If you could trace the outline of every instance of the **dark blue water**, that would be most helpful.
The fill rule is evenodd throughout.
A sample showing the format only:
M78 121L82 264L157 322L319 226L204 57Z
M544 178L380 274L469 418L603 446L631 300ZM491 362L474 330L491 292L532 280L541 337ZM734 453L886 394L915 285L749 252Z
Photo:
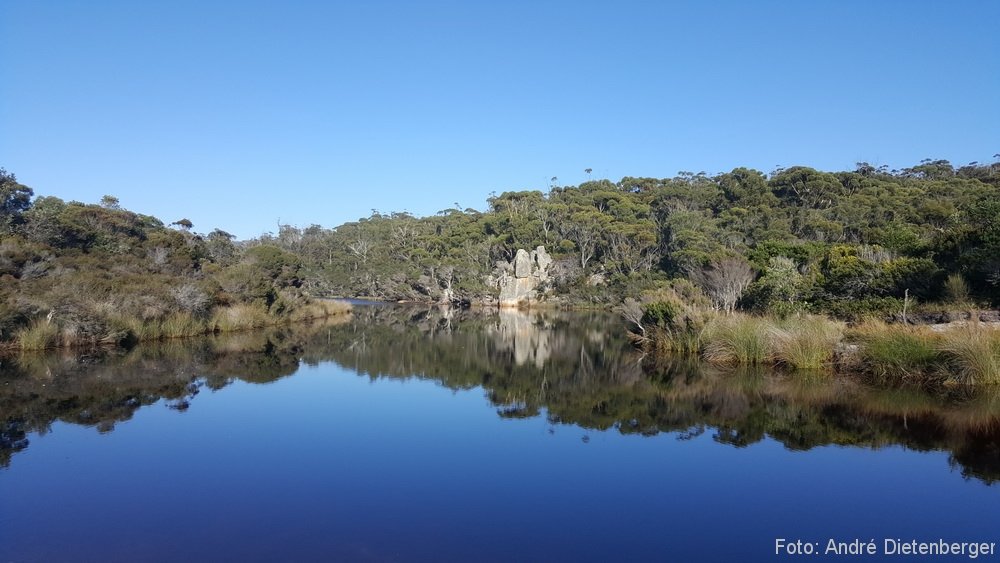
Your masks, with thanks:
M98 361L127 367L50 376L24 369L3 381L5 417L26 424L29 444L12 453L0 475L0 561L775 561L775 538L820 542L876 539L881 551L883 538L1000 542L1000 491L993 483L989 452L958 453L977 462L957 463L955 451L977 441L952 437L966 423L977 437L993 417L989 405L940 403L908 396L885 408L865 394L841 404L829 394L785 390L786 376L768 376L730 386L737 374L704 383L679 383L655 372L623 377L611 363L633 359L617 341L590 334L575 340L559 323L535 328L549 335L545 353L538 352L539 335L491 324L461 323L434 318L431 331L405 320L391 340L357 322L316 332L263 369L260 353L273 355L290 337L270 338L270 352L254 343L248 364L219 363L202 350L186 361L178 353L162 359L186 373L168 380L200 384L200 392L159 387L147 371L137 383L118 371L150 366L151 358L105 358ZM758 423L774 430L744 444L732 434L749 435L757 417L786 416L795 395L804 394L802 412L818 412L801 425L827 424L832 443L803 443L774 429L799 427L770 419ZM844 429L865 412L879 420L911 412L917 430L899 430L898 421L866 423L853 435ZM573 373L546 371L580 352L597 359L586 374L582 360ZM517 356L511 332L534 340L535 349ZM918 429L931 415L950 428L944 433ZM412 378L382 363L390 355L412 368ZM124 395L154 402L119 413ZM688 397L702 417L679 412ZM914 442L890 437L896 432L914 432ZM48 416L45 434L29 427ZM428 360L411 355L409 346L428 352ZM423 362L437 357L442 373ZM466 351L456 359L445 355L458 347ZM475 375L485 384L466 383Z

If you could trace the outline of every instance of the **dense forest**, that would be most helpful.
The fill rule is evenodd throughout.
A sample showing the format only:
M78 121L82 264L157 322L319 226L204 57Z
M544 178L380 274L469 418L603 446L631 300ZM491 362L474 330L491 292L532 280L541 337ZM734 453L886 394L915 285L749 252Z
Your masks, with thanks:
M798 166L766 174L742 167L716 176L683 172L668 179L626 177L617 182L596 179L577 186L551 186L550 191L512 191L489 197L487 210L447 208L433 217L417 218L405 213L381 213L334 228L283 226L277 234L255 242L275 245L300 257L309 273L308 283L321 292L396 300L454 299L485 303L496 298L491 276L519 250L544 245L556 262L547 288L550 300L572 305L617 303L677 279L691 280L720 308L786 313L803 309L849 316L870 311L898 310L906 294L916 302L947 301L960 306L1000 302L1000 162L955 167L945 160L926 160L913 167L895 171L860 162L854 170L830 173Z
M489 197L487 211L451 208L421 219L405 213L380 213L332 228L281 226L278 233L242 242L220 229L198 235L186 218L167 224L155 218L121 209L115 196L106 196L97 204L66 202L54 196L38 196L5 170L0 177L0 342L36 340L42 348L55 342L111 342L218 330L228 324L265 324L267 319L304 311L310 295L365 296L388 300L496 303L496 278L521 250L545 246L555 262L541 292L550 303L567 306L618 306L624 299L667 289L693 302L701 300L717 309L778 313L809 311L844 317L898 310L906 299L915 304L941 302L958 309L1000 303L1000 162L956 167L944 160L925 160L915 166L894 171L860 162L853 171L825 172L800 166L764 173L744 167L713 176L684 172L667 179L625 177L618 181L596 180L562 187L554 177L549 191L512 191Z

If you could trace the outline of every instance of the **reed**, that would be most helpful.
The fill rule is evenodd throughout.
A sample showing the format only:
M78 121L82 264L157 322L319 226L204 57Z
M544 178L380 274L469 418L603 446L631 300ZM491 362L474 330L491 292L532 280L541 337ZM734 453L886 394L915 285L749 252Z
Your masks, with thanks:
M659 327L653 327L650 331L650 337L647 345L649 350L656 354L663 355L667 355L678 354L683 355L696 356L702 345L702 333L694 331L680 331L672 333Z

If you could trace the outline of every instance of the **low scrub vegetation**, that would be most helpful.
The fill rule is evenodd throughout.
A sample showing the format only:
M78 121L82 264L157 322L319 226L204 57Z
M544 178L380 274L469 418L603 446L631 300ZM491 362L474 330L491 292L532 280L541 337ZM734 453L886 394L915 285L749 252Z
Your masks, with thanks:
M161 318L145 320L135 317L124 317L117 315L108 320L107 330L96 335L81 332L78 325L38 319L14 333L12 338L0 343L0 351L7 350L35 351L55 348L123 344L198 336L213 333L239 332L288 323L327 318L350 313L350 306L344 303L314 300L285 315L275 315L260 304L238 304L216 307L208 318L199 318L183 311L171 313Z
M676 311L676 304L670 307L657 300L646 304L642 317L635 315L636 303L632 304L631 324L634 341L650 353L668 355L680 352L695 353L709 363L730 368L751 366L774 365L796 372L823 372L865 376L880 382L909 382L921 384L1000 384L1000 329L985 323L966 324L939 331L924 327L865 320L849 328L842 322L818 315L794 314L783 318L702 311L698 317L705 320L701 329L692 332L672 330L670 322L658 322L658 312ZM622 309L629 318L628 307Z
M708 309L710 301L697 286L685 280L674 280L659 289L648 291L642 295L641 300L627 299L619 310L629 324L633 341L639 345L660 353L697 354L701 347L703 333L707 322L711 315Z
M190 221L179 220L173 229L155 218L121 209L114 198L105 198L99 206L65 201L50 196L31 200L32 190L15 182L14 177L0 170L0 218L0 327L0 350L36 350L58 347L118 345L151 340L188 337L212 332L242 330L298 320L342 314L347 306L320 302L311 297L303 281L301 257L270 243L236 244L230 234L217 230L203 236L192 232Z

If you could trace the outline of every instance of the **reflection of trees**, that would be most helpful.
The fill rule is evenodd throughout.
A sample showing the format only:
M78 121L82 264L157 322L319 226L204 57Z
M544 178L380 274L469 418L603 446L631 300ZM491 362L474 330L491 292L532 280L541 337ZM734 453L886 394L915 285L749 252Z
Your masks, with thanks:
M545 410L550 421L627 434L653 435L673 431L683 440L711 430L715 441L743 448L769 437L796 451L827 445L879 448L898 444L917 451L946 450L965 475L990 482L1000 479L1000 390L956 390L938 395L914 389L878 389L850 380L817 376L790 376L764 370L720 371L684 359L640 361L618 334L618 320L601 314L515 313L499 316L465 311L452 315L447 324L433 309L412 311L402 316L394 309L375 309L358 312L352 324L333 330L328 354L334 360L372 378L422 378L435 380L450 388L466 389L481 385L501 417L534 417Z
M602 314L565 314L551 311L530 313L506 312L501 315L486 312L425 309L400 310L396 308L372 308L355 311L355 319L350 325L334 330L326 354L338 363L373 378L418 378L435 380L451 388L466 389L482 386L502 416L517 417L536 416L544 406L552 412L552 401L563 396L581 396L584 390L603 387L625 389L644 380L638 358L618 331L605 328L619 326L616 318Z
M67 351L46 355L25 355L4 362L0 377L0 466L7 466L13 453L28 446L28 433L46 434L55 420L92 427L101 432L111 432L117 422L129 420L138 409L164 399L171 408L184 411L203 384L215 390L224 387L235 379L256 383L269 382L296 372L303 346L321 325L299 326L294 333L287 330L226 335L212 338L175 341L139 346L129 351L104 350L80 357Z
M1000 479L1000 390L957 390L937 395L910 389L874 389L846 379L782 375L763 370L719 371L684 359L641 359L621 335L619 319L602 314L545 312L495 314L487 312L369 307L357 309L350 322L150 346L80 360L69 356L26 356L0 377L0 464L25 445L30 432L45 432L55 419L108 430L143 406L161 399L182 410L202 385L218 390L232 381L267 382L296 372L300 360L310 365L331 360L370 378L427 378L454 390L481 387L501 417L519 418L546 415L549 421L629 434L675 433L680 440L709 432L717 442L743 448L769 437L797 451L830 444L874 448L897 445L920 451L946 451L963 475L990 483Z

